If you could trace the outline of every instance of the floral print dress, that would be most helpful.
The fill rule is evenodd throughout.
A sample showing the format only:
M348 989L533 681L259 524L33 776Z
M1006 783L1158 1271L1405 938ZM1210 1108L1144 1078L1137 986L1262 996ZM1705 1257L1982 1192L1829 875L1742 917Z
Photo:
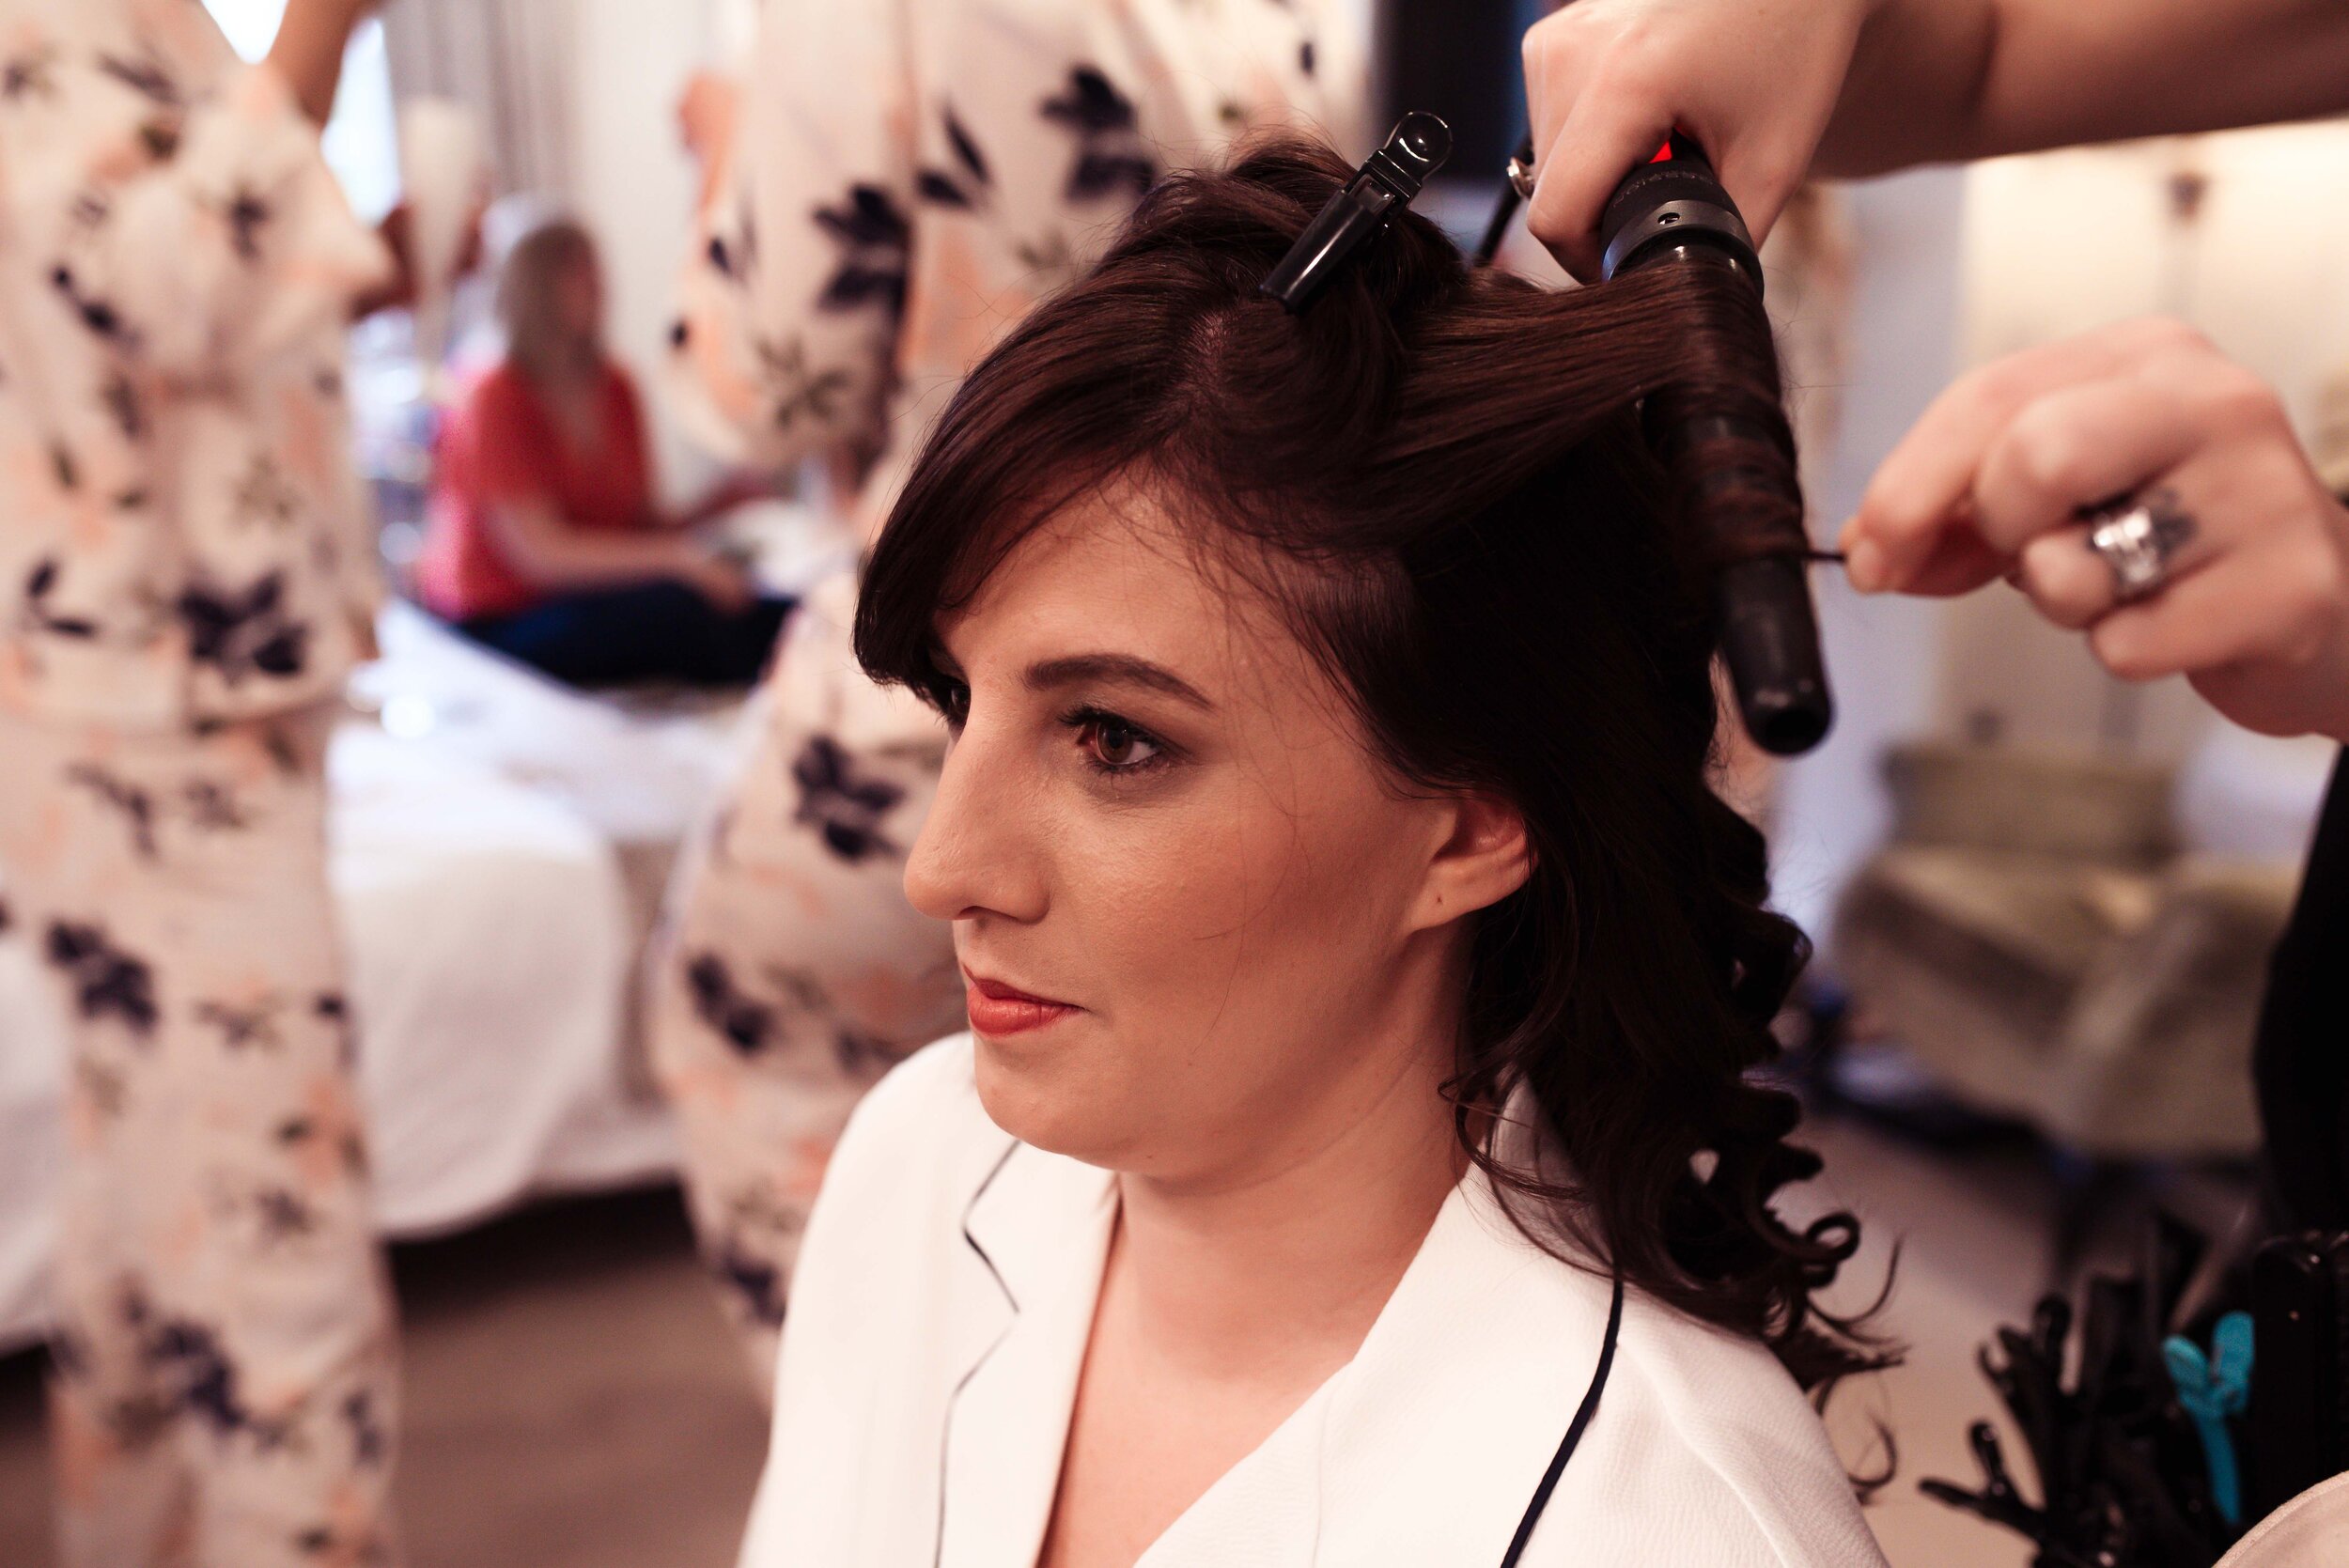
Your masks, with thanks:
M348 458L341 347L351 302L381 278L389 260L377 238L353 219L288 91L271 71L239 66L198 0L0 0L0 487L9 512L0 532L0 711L151 730L279 713L338 691L380 593L362 495Z
M70 1046L63 1212L55 1254L53 1412L64 1561L79 1568L385 1564L395 1382L392 1313L372 1229L326 862L324 751L335 696L378 593L342 401L342 334L353 301L381 280L389 257L349 211L288 90L272 72L240 65L198 0L0 0L0 921L32 944L60 997Z
M846 451L871 466L840 525L861 544L884 518L925 431L974 364L1032 307L1101 254L1138 199L1168 171L1212 161L1249 130L1299 123L1356 147L1365 68L1341 0L766 0L734 147L716 174L682 287L671 378L692 423L727 457L776 465ZM910 908L900 881L943 761L944 731L919 702L864 680L848 646L857 583L846 573L808 594L757 696L757 738L712 823L685 857L654 962L652 1050L687 1137L689 1193L702 1240L766 1391L800 1233L834 1141L861 1094L894 1062L964 1021L950 930Z

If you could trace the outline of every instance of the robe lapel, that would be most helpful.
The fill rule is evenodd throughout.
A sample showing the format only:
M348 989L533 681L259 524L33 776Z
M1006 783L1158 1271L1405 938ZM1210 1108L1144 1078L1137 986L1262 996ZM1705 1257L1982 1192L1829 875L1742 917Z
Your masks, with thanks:
M1333 1381L1318 1391L1254 1452L1218 1481L1143 1557L1136 1568L1302 1568L1330 1560L1316 1551L1325 1512L1323 1480Z
M1551 1260L1514 1230L1483 1175L1474 1172L1454 1192L1356 1358L1263 1446L1221 1481L1145 1556L1142 1568L1497 1568L1596 1370L1611 1285Z
M1048 1525L1115 1212L1113 1177L1106 1172L1025 1146L1016 1144L971 1205L964 1225L967 1258L957 1277L957 1390L947 1405L938 1568L1034 1568Z
M1610 1279L1567 1266L1544 1252L1516 1230L1482 1172L1472 1172L1448 1202L1430 1237L1335 1393L1325 1467L1325 1526L1318 1560L1330 1563L1446 1563L1467 1568L1498 1568L1598 1367L1612 1293ZM1603 1397L1593 1427L1607 1420Z

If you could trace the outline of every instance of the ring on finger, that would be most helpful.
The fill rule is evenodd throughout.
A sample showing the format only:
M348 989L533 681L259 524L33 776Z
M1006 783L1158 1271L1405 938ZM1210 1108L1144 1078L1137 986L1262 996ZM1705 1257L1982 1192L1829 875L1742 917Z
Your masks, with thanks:
M2090 526L2085 544L2110 569L2116 599L2123 604L2141 599L2160 590L2170 579L2176 557L2197 535L2198 526L2192 516L2180 505L2174 492L2163 488L2118 500L2084 513L2081 520Z
M1506 168L1508 181L1521 199L1530 201L1533 198L1538 178L1532 163L1521 157L1513 155L1509 160Z

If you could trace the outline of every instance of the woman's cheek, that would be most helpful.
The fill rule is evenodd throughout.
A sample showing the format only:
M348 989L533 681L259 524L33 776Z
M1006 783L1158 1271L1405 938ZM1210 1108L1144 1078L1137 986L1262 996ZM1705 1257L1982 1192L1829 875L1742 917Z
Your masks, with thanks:
M1183 1009L1228 989L1237 948L1240 949L1267 881L1279 868L1252 862L1249 836L1223 803L1202 800L1165 810L1124 808L1094 837L1067 840L1057 853L1072 869L1088 969L1096 967L1115 991L1158 1009Z

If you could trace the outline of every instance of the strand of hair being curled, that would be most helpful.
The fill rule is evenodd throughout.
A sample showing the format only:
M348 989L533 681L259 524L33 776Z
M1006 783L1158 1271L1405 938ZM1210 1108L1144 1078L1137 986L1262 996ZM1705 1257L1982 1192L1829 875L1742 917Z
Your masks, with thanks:
M972 376L934 429L870 563L857 629L858 654L875 677L937 691L930 630L1034 524L1112 478L1151 486L1201 526L1201 544L1265 587L1356 708L1365 734L1404 788L1490 792L1523 814L1534 864L1521 892L1478 917L1452 1093L1463 1146L1498 1182L1529 1234L1579 1265L1613 1269L1652 1298L1768 1344L1808 1389L1890 1359L1861 1323L1824 1312L1816 1299L1859 1245L1848 1214L1791 1227L1773 1201L1820 1163L1790 1143L1797 1104L1752 1078L1779 1050L1770 1028L1809 954L1802 933L1770 909L1764 839L1712 789L1718 726L1710 578L1726 558L1801 540L1799 494L1769 326L1750 288L1723 271L1670 268L1566 292L1470 268L1438 229L1408 214L1365 250L1299 318L1256 295L1257 285L1351 170L1326 148L1283 139L1257 145L1226 172L1175 178L1148 198L1103 261L1024 322ZM1537 1171L1502 1159L1489 1133L1493 1112L1522 1088L1540 1106L1563 1165ZM1696 449L1660 459L1641 435L1642 404L1711 418Z

